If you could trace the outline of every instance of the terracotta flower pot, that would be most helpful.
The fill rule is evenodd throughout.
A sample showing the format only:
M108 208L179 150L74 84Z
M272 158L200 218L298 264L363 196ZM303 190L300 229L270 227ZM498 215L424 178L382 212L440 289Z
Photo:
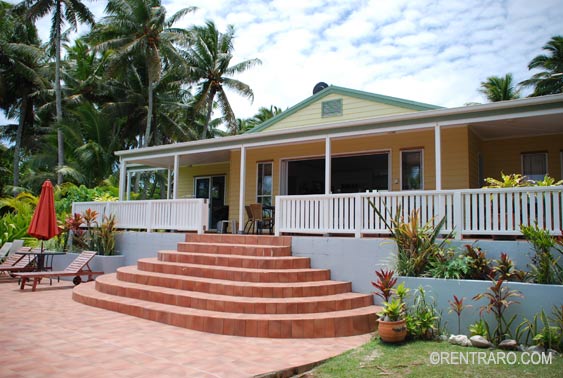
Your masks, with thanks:
M392 321L384 321L379 318L378 332L382 341L389 343L396 343L404 341L407 335L406 320Z

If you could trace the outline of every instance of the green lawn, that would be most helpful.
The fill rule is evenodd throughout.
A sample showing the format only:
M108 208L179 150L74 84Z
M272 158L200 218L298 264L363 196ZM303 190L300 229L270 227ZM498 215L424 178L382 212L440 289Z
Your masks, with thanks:
M506 377L511 376L526 377L559 378L563 377L563 357L553 357L551 364L529 365L523 363L530 361L531 356L517 352L505 356L506 363L493 364L497 360L502 359L502 350L486 350L474 348L467 348L451 345L446 342L410 342L398 346L385 344L378 339L369 342L361 347L329 360L305 376L313 378L353 378L386 376L397 377L418 377L422 378L435 377ZM430 364L430 356L434 351L458 364ZM468 363L460 363L461 354L467 357ZM515 358L517 365L508 364ZM485 352L479 356L479 352Z

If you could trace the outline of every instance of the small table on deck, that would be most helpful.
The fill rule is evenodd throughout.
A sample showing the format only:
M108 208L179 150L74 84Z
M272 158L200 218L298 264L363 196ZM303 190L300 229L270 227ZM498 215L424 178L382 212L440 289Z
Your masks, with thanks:
M36 256L37 260L36 271L41 271L52 270L52 265L54 257L58 255L65 255L65 252L45 251L35 250L30 251L20 251L22 252L17 251L14 253L26 256L30 259L33 258L30 256Z

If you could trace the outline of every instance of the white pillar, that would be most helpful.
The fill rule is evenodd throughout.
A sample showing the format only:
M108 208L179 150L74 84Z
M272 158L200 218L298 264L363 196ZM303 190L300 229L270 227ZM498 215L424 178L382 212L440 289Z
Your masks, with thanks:
M240 181L239 204L239 223L238 232L242 234L244 231L245 207L245 192L246 170L246 148L243 146L241 146L240 167Z
M436 124L434 129L435 133L435 173L436 177L435 190L442 190L442 171L441 166L442 168L441 147L441 134L440 125Z
M167 199L170 199L171 193L171 182L172 184L171 177L171 168L172 167L168 166L167 173Z
M173 199L177 199L178 197L179 174L179 155L174 155L174 176L173 195Z
M122 201L124 200L125 191L126 179L126 162L122 159L121 158L120 165L119 186L119 200Z
M325 140L325 194L331 194L331 142L330 137L327 136Z
M129 201L131 197L131 182L132 172L127 172L126 190L126 200Z

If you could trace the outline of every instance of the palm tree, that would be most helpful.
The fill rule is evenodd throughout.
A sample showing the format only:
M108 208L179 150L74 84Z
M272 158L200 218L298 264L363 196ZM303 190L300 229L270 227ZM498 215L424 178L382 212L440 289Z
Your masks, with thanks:
M268 108L264 107L260 107L255 115L247 121L254 127L257 126L274 117L283 112L281 108L276 106L272 105Z
M119 70L128 69L136 57L141 57L145 67L141 67L146 79L148 108L146 119L146 126L142 146L149 146L151 139L154 107L153 98L154 88L160 78L163 66L172 65L185 68L187 74L187 67L183 58L176 47L179 44L185 43L187 32L181 29L173 28L173 24L188 13L192 12L196 9L192 7L185 8L177 12L171 17L166 20L166 11L160 0L109 0L106 9L107 16L103 18L92 33L92 40L96 48L103 51L110 49L114 51L109 58L109 75L115 74ZM138 72L142 72L139 67Z
M57 136L58 154L58 164L60 169L64 164L64 146L63 133L59 125L63 119L62 104L61 75L61 38L63 25L67 22L73 30L76 30L78 23L87 23L94 26L94 16L88 8L79 0L24 0L22 4L28 9L28 17L33 20L40 18L52 12L51 21L50 44L55 45L55 85L56 107ZM57 176L57 183L61 184L63 180L63 176L60 171Z
M197 113L205 109L205 122L201 136L201 140L206 138L216 97L221 112L228 127L231 131L236 129L236 119L224 89L228 88L253 101L253 92L248 85L230 76L243 72L256 65L261 64L260 59L250 59L231 66L231 61L233 52L234 26L228 26L226 33L220 33L212 21L207 21L204 26L196 26L192 28L192 43L187 53L186 58L193 72L193 78L198 84L199 88L195 96L197 100L194 105Z
M513 78L512 74L508 73L503 77L496 76L492 76L488 77L486 81L482 82L479 90L490 102L494 102L510 100L516 99L520 97L520 92L514 85Z
M536 69L543 69L543 71L533 75L531 78L520 83L522 86L533 86L534 90L531 96L539 96L553 94L563 93L563 36L559 35L554 37L542 48L549 53L546 55L539 55L532 59L528 66L529 70Z
M0 109L3 109L6 115L19 119L16 131L13 155L13 186L14 192L19 187L20 169L20 161L24 128L32 126L34 121L34 106L37 100L38 93L47 87L47 82L42 73L44 52L39 46L39 40L35 26L19 14L8 4L1 2L0 7L0 15L3 20L3 26L0 31L0 91Z

